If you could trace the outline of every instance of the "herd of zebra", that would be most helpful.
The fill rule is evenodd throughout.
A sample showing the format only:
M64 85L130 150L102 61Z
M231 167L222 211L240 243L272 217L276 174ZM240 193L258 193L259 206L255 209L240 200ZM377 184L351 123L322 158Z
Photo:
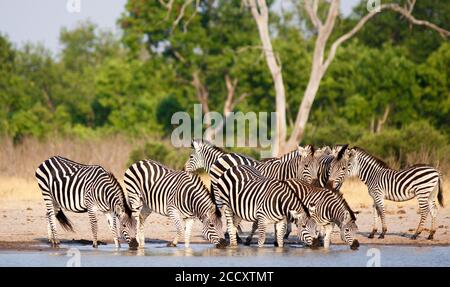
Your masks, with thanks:
M366 184L369 194L373 199L373 226L369 238L373 238L377 232L378 217L381 218L382 230L378 238L384 238L387 230L385 219L384 199L395 201L405 201L416 197L419 203L420 221L412 240L422 232L427 215L431 213L432 221L428 239L433 239L436 228L437 207L435 203L435 196L443 207L442 183L440 174L435 168L425 165L415 165L402 170L390 169L386 163L358 147L349 148L347 144L316 149L311 145L301 147L280 157L258 161L245 155L225 151L204 140L193 140L191 154L183 170L174 170L150 159L137 161L124 172L125 192L114 175L98 165L84 165L59 156L48 158L38 167L35 174L44 199L48 224L48 238L53 247L60 246L56 230L56 220L63 228L73 231L72 224L62 211L88 212L93 238L93 246L97 247L97 221L95 212L99 211L105 214L114 239L115 247L120 247L120 238L126 239L130 249L142 248L145 244L144 224L147 217L153 212L169 217L177 229L176 236L167 246L176 246L184 231L184 244L188 248L194 219L198 219L203 223L202 236L218 248L235 247L240 241L239 235L242 231L240 224L242 220L253 223L251 231L244 243L250 245L254 234L258 229L258 247L264 246L267 225L274 225L275 245L281 247L291 231L291 224L295 223L298 238L307 246L329 248L331 232L336 224L339 228L341 239L353 249L358 249L356 216L339 190L347 177L357 176ZM206 187L197 173L198 169L204 169L210 176L210 189ZM222 220L224 214L227 234L223 230Z

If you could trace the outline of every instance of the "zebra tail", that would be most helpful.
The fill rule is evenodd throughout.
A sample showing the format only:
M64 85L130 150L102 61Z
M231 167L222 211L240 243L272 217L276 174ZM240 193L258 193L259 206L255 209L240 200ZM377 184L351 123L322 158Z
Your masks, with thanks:
M439 176L438 183L438 196L437 194L438 201L441 207L444 207L443 190L442 185L442 181L440 177Z
M72 224L68 218L65 215L61 209L57 212L56 217L57 219L63 228L68 231L74 232L74 230Z

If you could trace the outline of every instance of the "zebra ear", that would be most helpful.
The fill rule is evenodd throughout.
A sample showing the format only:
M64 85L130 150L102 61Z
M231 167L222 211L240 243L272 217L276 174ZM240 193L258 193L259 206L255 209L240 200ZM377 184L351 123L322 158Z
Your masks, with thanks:
M350 160L354 158L356 154L355 151L351 149L347 149L345 155L346 160Z
M201 144L202 145L200 140L194 139L193 141L192 139L191 147L195 150L199 150L201 148Z
M311 203L308 205L308 209L310 212L311 213L315 212L316 209L316 205L314 203Z

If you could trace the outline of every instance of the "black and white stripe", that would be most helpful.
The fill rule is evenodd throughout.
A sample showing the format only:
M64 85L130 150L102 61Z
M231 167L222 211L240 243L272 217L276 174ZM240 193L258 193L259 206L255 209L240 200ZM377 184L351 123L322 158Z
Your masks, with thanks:
M359 243L355 236L357 230L355 213L351 209L341 193L324 188L316 187L310 185L301 180L295 179L290 179L285 181L297 193L299 197L308 209L311 217L318 226L324 233L324 247L328 248L330 244L330 238L332 229L335 224L340 228L341 239L349 245L352 249L356 249L359 247Z
M153 160L141 160L130 166L125 173L125 184L130 205L134 215L138 218L139 225L138 230L138 242L141 247L145 246L144 237L144 223L149 214L153 212L169 217L176 227L177 233L173 241L167 246L176 246L185 226L185 247L189 247L192 224L197 217L203 224L203 236L217 247L225 247L226 243L222 235L222 229L221 216L212 200L212 196L203 184L200 178L195 174L183 171L179 171L171 169Z
M93 246L97 248L97 220L95 215L95 211L101 211L106 215L111 231L113 234L115 245L119 248L118 234L122 233L129 244L130 248L137 248L137 242L135 236L135 223L131 216L131 209L128 207L124 193L116 178L102 167L97 165L89 165L81 164L59 156L55 156L44 161L37 169L35 174L40 188L42 192L47 212L48 228L48 237L53 246L58 246L59 242L56 229L56 220L58 220L64 228L73 231L73 227L62 211L63 209L69 211L80 213L87 212L89 216L93 237Z
M282 181L264 178L254 167L244 165L229 167L218 180L216 188L216 201L221 203L225 208L225 213L227 221L227 228L230 235L230 246L237 246L235 224L239 224L240 220L250 221L254 223L252 233L257 229L259 230L258 246L263 247L265 240L265 230L267 224L275 224L276 228L278 246L283 247L283 239L286 223L294 221L301 226L306 227L309 215L307 210L296 193L292 191L288 185ZM309 241L306 243L312 245L312 237L308 236ZM251 241L251 235L247 240L247 242ZM219 162L225 159L220 158Z
M440 205L443 206L442 184L439 171L432 167L422 164L415 165L401 170L396 170L392 169L384 162L358 147L355 147L350 150L354 153L349 160L348 166L349 176L357 176L368 186L368 191L374 202L373 207L373 228L368 238L373 238L377 231L377 221L380 216L382 223L382 232L378 238L384 238L387 230L385 219L384 199L399 202L408 200L416 197L419 203L420 221L416 231L412 238L416 239L418 235L422 232L424 224L429 212L432 218L430 233L428 239L433 239L436 228L437 207L435 203L435 198L437 197Z

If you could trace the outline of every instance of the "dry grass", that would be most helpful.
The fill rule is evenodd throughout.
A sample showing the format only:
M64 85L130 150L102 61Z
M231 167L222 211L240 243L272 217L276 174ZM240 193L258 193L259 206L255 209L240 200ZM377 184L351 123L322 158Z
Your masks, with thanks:
M373 199L369 196L366 185L358 179L350 179L345 181L343 185L341 190L349 203L355 210L369 208L370 210L373 203ZM410 206L417 207L418 205L416 198L408 201L403 202L399 202L385 201L386 206L387 210L396 208L400 209L405 206L412 207ZM443 190L444 194L444 202L445 206L450 206L450 182L444 179Z
M144 140L133 142L123 137L118 136L108 138L88 140L72 139L56 139L51 141L43 142L36 139L26 139L20 144L14 146L10 139L0 139L0 197L4 199L29 199L40 198L40 193L34 177L35 170L42 161L54 155L61 155L82 163L91 164L99 164L111 171L121 180L131 151L136 147L142 144ZM345 197L351 206L357 209L371 208L372 200L368 194L366 186L360 181L355 179L345 181L342 190ZM446 205L450 206L450 177L446 176L444 180L444 198ZM395 203L387 201L387 207L392 206L417 206L417 200L411 200L403 203ZM416 159L408 159L412 162L426 162L428 158L423 154ZM209 188L209 178L207 174L201 173L202 179ZM449 174L449 169L442 169L446 166L441 163L440 167L442 174ZM393 168L399 167L396 163L388 160Z
M22 178L14 177L6 177L2 176L0 179L0 201L27 200L37 200L41 199L41 193L36 181Z
M113 172L119 178L126 168L126 164L129 158L130 151L138 144L133 143L122 137L117 136L98 140L62 139L49 140L45 142L40 141L36 139L26 139L20 144L14 145L10 139L4 139L0 140L0 177L9 177L29 179L34 179L34 173L39 164L49 157L56 155L60 155L85 164L98 164Z

